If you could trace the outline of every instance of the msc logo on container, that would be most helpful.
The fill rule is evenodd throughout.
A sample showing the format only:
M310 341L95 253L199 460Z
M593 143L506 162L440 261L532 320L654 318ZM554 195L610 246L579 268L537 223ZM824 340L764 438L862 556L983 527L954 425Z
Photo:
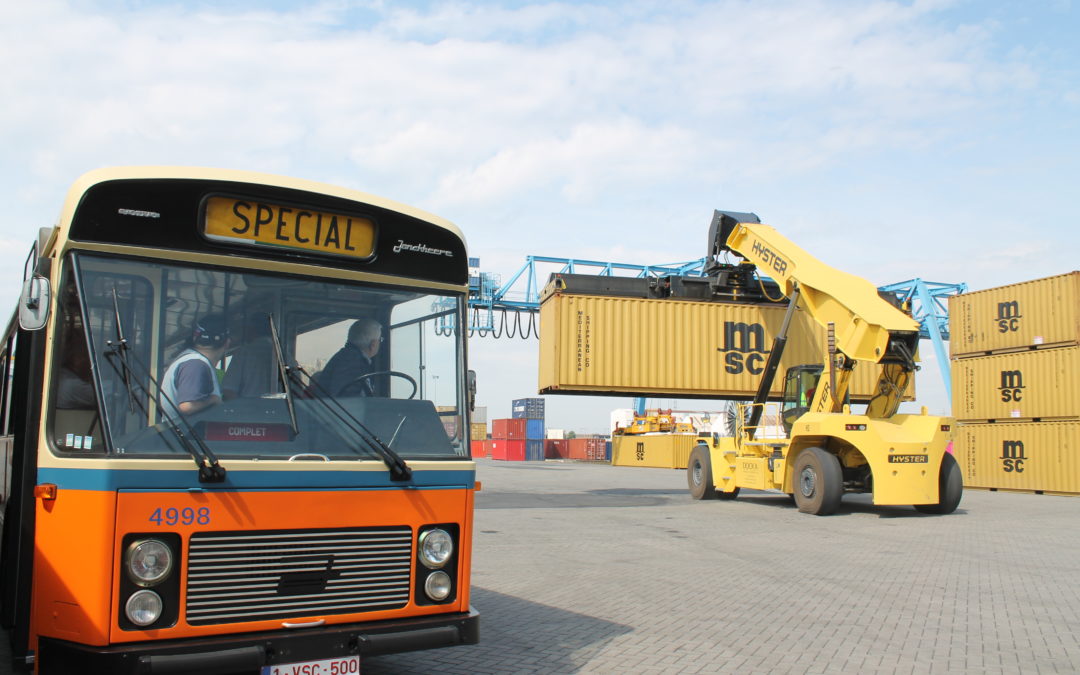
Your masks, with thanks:
M1019 402L1022 398L1022 390L1024 389L1022 372L1018 370L1001 371L1001 383L999 389L1002 402Z
M1023 317L1020 313L1018 301L1010 301L998 303L996 323L999 334L1000 333L1014 332L1019 330L1019 320Z
M1005 472L1013 472L1020 473L1024 471L1024 465L1027 459L1025 453L1024 445L1022 441L1003 441L1002 454L1001 459L1003 463L1003 468Z
M755 323L750 324L739 322L726 321L724 327L724 345L717 350L724 354L725 371L735 376L747 371L755 376L762 373L768 351L764 347L766 341L764 328L761 324Z

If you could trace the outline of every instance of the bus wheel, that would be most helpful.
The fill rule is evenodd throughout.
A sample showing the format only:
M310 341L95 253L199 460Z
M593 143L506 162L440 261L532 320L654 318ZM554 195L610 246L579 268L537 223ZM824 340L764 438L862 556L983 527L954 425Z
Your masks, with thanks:
M795 500L800 512L818 515L828 515L834 512L839 505L843 492L842 473L838 458L820 448L810 446L799 453L794 467L795 493Z
M933 504L914 505L915 509L923 513L934 514L948 514L955 511L961 501L963 489L961 470L952 454L946 453L943 458L939 475L939 503Z
M691 453L688 461L687 476L688 485L691 497L696 500L716 498L716 492L712 477L710 453L706 444L698 444Z

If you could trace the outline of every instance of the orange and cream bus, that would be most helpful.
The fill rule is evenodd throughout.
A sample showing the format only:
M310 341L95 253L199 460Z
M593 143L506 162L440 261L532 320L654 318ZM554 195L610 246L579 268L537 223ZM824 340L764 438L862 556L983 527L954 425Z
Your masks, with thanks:
M479 619L469 602L475 466L468 450L470 390L463 331L455 329L467 306L467 257L462 233L448 221L378 197L317 183L238 171L147 167L99 170L83 176L71 187L56 227L43 229L25 264L22 295L0 350L0 448L3 453L3 536L0 565L0 624L10 632L15 663L42 673L237 673L348 675L369 655L477 643Z

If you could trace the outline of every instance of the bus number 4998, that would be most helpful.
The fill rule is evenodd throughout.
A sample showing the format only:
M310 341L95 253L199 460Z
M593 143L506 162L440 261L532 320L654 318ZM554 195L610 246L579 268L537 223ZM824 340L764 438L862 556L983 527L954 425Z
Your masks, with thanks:
M206 525L211 523L209 507L200 507L196 509L189 507L180 509L173 507L163 508L159 507L149 516L149 521L157 525L174 526L178 524L187 525L199 524Z

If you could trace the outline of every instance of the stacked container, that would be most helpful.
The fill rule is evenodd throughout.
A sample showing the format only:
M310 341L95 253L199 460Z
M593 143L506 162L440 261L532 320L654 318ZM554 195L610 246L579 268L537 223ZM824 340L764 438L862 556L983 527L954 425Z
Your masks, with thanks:
M495 460L512 461L525 461L526 440L493 439L490 441L491 447L491 458Z
M536 419L543 420L545 416L545 402L543 398L527 398L523 399L517 399L512 401L512 417L519 419Z
M526 420L522 419L514 419L497 419L492 421L492 440L519 440L524 441L526 438Z
M487 423L478 423L474 422L470 424L470 440L475 441L482 441L487 439Z
M545 457L545 403L543 398L527 398L512 400L512 418L525 421L525 438L526 442L525 459L529 461L543 461Z
M1080 271L1063 275L951 297L949 302L952 370L953 414L959 424L953 449L963 472L965 487L1074 494L1080 493L1080 387L1075 378L1080 369Z
M492 420L493 458L509 461L542 461L544 456L543 421L521 418L510 418Z

